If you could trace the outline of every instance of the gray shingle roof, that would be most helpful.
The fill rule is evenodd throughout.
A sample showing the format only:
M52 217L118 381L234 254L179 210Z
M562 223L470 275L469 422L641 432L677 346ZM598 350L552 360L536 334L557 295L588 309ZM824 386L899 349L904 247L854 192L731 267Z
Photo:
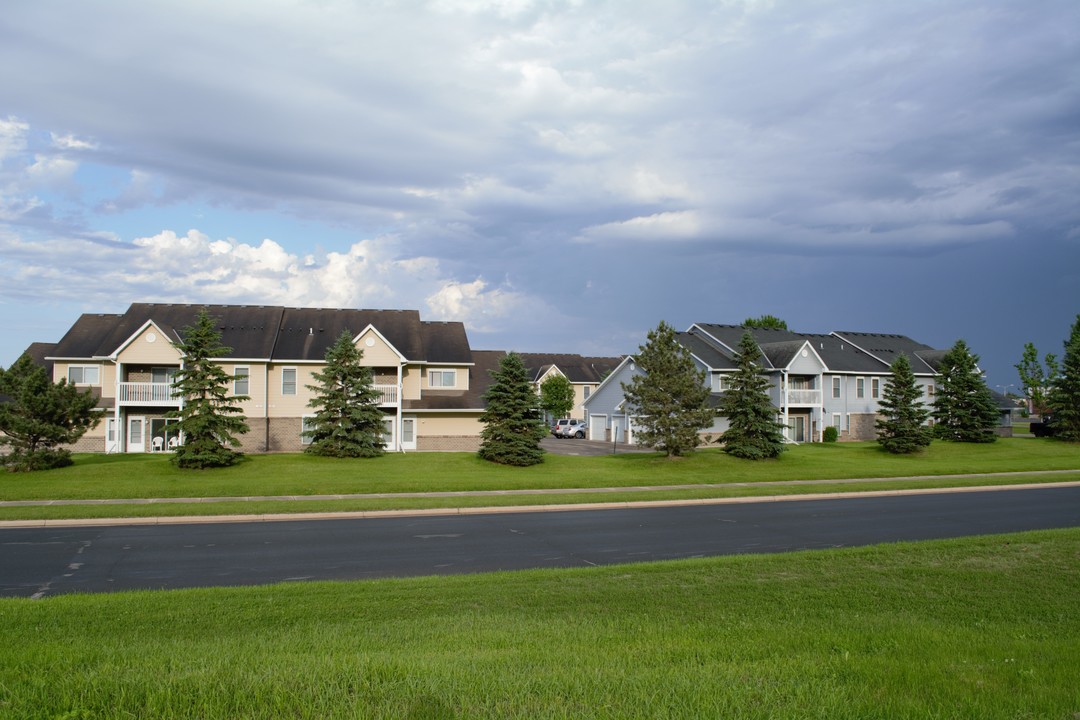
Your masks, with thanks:
M193 325L200 309L206 307L222 334L221 344L232 349L225 358L268 359L279 361L317 361L323 359L327 350L344 330L357 335L370 325L375 327L408 360L465 364L472 360L464 325L459 322L423 322L415 310L379 310L292 308L269 306L172 304L135 303L122 315L82 315L53 350L51 357L88 358L109 356L151 319L173 342L179 339L183 328Z
M573 383L598 383L622 361L622 357L591 357L565 353L518 353L522 360L530 377L535 381L549 368L554 365Z

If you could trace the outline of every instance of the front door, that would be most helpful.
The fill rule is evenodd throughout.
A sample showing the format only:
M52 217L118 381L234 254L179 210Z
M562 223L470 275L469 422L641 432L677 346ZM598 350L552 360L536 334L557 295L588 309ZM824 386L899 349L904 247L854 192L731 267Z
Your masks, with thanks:
M127 432L126 452L133 453L145 452L145 428L146 422L145 417L128 417Z
M403 416L401 422L401 450L416 450L416 418L412 416Z
M795 415L790 418L793 422L793 440L796 442L806 442L806 416L802 415Z

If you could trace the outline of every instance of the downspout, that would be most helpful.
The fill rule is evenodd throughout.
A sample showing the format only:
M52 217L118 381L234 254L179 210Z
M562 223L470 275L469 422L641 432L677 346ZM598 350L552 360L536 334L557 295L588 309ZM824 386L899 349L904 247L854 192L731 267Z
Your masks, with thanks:
M786 370L781 370L781 402L783 418L783 423L785 427L784 434L790 441L790 431L789 424L788 401L787 392L788 394L788 376Z
M121 418L120 391L120 386L123 369L123 364L117 360L116 367L116 374L114 384L114 451L119 453L122 446L121 441L123 436Z
M403 422L403 415L402 411L403 403L403 369L404 361L399 360L397 371L397 392L395 440L398 452L404 453L401 437ZM418 430L414 421L414 443L417 439L416 434Z
M263 405L264 411L264 452L270 452L270 438L268 402L269 402L269 368L270 360L263 364L264 372L264 401Z

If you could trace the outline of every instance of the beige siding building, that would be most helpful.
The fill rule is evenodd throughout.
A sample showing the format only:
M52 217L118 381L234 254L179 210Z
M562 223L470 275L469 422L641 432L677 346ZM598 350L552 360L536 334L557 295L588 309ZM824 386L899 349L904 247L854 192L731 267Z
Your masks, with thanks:
M479 444L483 395L491 381L489 371L497 366L501 352L472 352L462 323L421 321L417 311L326 309L218 305L205 307L217 323L228 353L218 361L231 378L230 393L249 398L240 404L251 430L241 438L245 452L293 452L303 450L302 429L314 411L311 406L313 374L323 367L326 350L346 331L363 353L363 363L372 368L384 416L386 446L391 451L477 450ZM103 452L167 452L181 441L172 416L184 402L171 390L174 376L184 363L177 345L203 306L136 303L123 314L88 314L81 316L56 345L34 343L34 355L59 379L93 390L104 421L80 440L76 450Z

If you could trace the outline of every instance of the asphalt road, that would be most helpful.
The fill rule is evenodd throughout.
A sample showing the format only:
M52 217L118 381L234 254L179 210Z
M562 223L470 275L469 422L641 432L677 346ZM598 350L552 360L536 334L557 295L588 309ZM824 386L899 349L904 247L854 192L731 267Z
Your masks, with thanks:
M1080 486L825 500L746 503L593 511L526 512L509 514L432 516L376 519L176 525L0 529L0 596L45 597L64 593L261 584L288 581L345 579L468 573L531 568L562 568L742 553L765 553L1080 526Z

